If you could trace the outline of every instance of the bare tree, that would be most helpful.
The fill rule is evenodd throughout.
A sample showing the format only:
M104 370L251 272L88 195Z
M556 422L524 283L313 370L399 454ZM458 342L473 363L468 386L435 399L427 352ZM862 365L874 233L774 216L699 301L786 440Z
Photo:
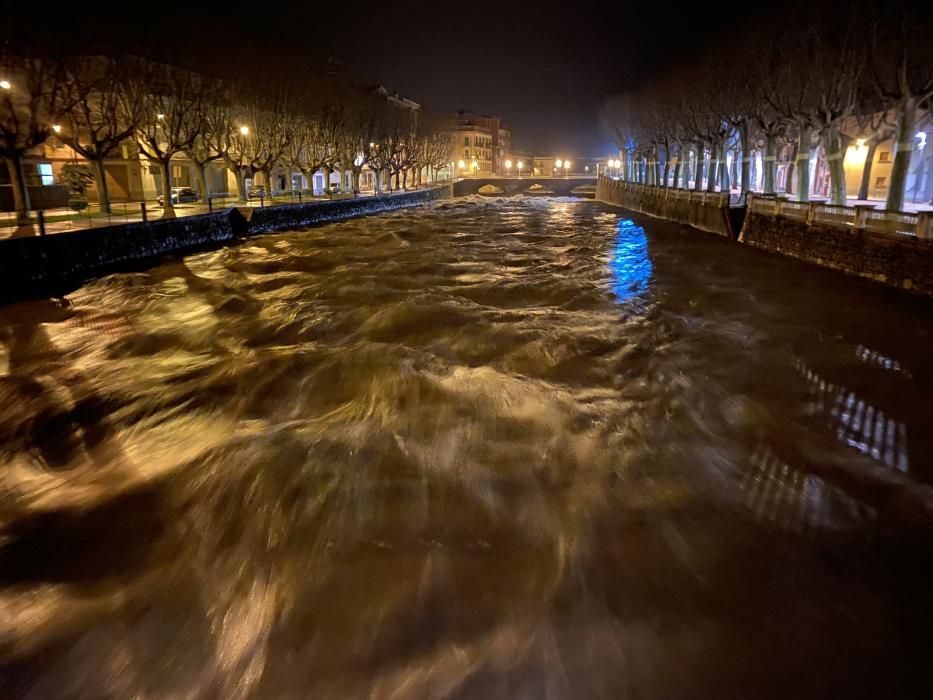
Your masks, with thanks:
M25 154L46 142L52 130L70 106L63 62L57 58L49 56L11 56L7 61L6 72L0 79L0 140L0 157L5 161L10 177L17 223L23 227L29 224L30 202L23 161Z
M67 87L70 92L69 107L58 135L62 141L92 164L101 210L111 212L111 205L104 161L115 153L123 143L134 136L140 116L143 93L127 89L129 74L141 68L138 61L130 58L118 60L108 57L97 56L93 57L75 57L67 60L65 64Z
M163 203L162 218L175 218L175 213L172 198L171 161L178 154L193 148L203 131L206 88L205 78L191 72L160 64L154 64L131 80L123 98L128 110L131 103L139 105L139 118L136 126L135 139L141 153L148 160L159 165Z
M881 104L884 111L891 110L894 116L895 153L886 203L886 209L898 211L903 208L911 156L914 151L916 125L923 110L929 109L933 94L933 10L929 3L911 4L902 0L895 0L882 6L871 5L865 15L871 21L866 31L868 38L868 72L871 85Z

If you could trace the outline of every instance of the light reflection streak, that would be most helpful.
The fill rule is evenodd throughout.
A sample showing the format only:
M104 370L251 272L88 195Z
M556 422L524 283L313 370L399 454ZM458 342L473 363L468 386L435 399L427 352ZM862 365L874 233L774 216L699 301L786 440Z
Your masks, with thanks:
M828 420L838 441L890 467L906 473L909 468L907 441L907 431L905 423L886 415L884 411L868 403L853 391L829 382L809 368L804 362L799 359L795 363L795 368L806 380L813 396L812 407L816 413Z
M646 290L653 271L652 265L648 255L647 239L643 227L635 225L630 219L619 220L615 246L610 263L610 269L612 276L612 290L619 302L627 302L640 295Z

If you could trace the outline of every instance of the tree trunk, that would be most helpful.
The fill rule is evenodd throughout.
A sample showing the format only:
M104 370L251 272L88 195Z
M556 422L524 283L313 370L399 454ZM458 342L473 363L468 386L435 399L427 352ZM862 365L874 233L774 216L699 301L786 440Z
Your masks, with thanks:
M875 153L879 143L877 139L872 139L869 145L865 160L863 166L863 170L859 190L857 196L858 200L867 200L869 195L871 175Z
M242 167L232 167L228 166L228 168L233 174L236 181L238 193L238 200L244 203L248 201L247 193L245 185L245 175Z
M203 163L195 163L201 192L200 192L202 203L206 205L209 201L210 197L210 192L206 173L207 169L207 165Z
M798 137L798 141L796 158L797 176L797 194L798 200L804 202L809 201L810 180L809 171L812 129L808 126L801 125Z
M901 104L897 117L897 125L895 135L895 154L890 177L890 181L886 205L886 209L890 211L899 211L903 210L906 187L906 182L914 146L914 135L917 111L916 98L908 98Z
M328 166L324 166L320 169L324 175L324 193L330 196L331 192L331 182L330 184L331 168Z
M694 191L703 191L703 177L707 159L705 153L705 144L698 142L697 145L696 166L694 176Z
M360 192L360 184L361 172L358 170L354 170L352 174L352 178L353 194L357 196Z
M843 159L843 140L838 128L834 124L824 129L821 135L829 166L830 174L831 196L830 203L836 205L846 205L846 183Z
M730 166L728 159L728 145L725 137L720 149L722 153L720 171L721 176L720 189L721 192L730 192L731 188L731 184L734 178L730 178L730 170L735 167L735 156Z
M750 181L750 167L751 163L749 145L750 138L749 131L749 124L747 119L743 119L739 129L740 141L742 154L741 169L741 191L744 195L751 190Z
M763 193L772 195L775 194L775 182L776 160L777 145L775 135L768 133L766 138L763 179Z
M163 206L162 219L171 219L176 217L171 194L171 160L169 159L160 162L160 175L162 188Z
M407 169L402 171L402 189L407 191L408 187L408 171Z
M30 210L30 199L25 177L25 172L21 153L5 159L12 187L13 199L17 225L28 226L30 222L29 214Z
M109 214L112 210L109 195L109 191L106 180L106 174L103 158L94 160L94 168L95 180L98 192L100 211Z
M716 143L712 143L710 147L710 154L709 167L707 175L707 179L706 192L715 192L719 174L719 145Z

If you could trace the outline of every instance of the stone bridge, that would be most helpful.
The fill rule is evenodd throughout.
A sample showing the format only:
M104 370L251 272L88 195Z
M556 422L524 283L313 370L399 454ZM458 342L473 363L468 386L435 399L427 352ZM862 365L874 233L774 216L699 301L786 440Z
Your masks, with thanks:
M461 179L452 183L453 196L465 196L478 194L497 195L517 195L524 194L533 195L584 196L591 197L595 196L596 176L541 177L528 176L524 177L478 177Z

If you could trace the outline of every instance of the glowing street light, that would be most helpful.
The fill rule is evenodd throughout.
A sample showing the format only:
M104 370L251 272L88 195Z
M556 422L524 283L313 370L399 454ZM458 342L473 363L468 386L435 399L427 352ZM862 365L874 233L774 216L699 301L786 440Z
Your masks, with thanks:
M239 129L240 134L246 137L249 133L249 127L247 126L241 126Z
M165 114L163 113L158 113L157 115L157 119L159 120L163 120L165 116Z
M571 165L571 163L569 160L565 160L564 162L565 178L569 173L569 169Z
M0 89L6 90L10 90L11 88L11 84L8 80L4 79L3 79L1 80L0 81Z
M524 165L523 161L518 161L517 165L519 178L520 176L521 178L521 172L524 166Z
M510 171L512 166L512 162L511 160L507 160L505 161L505 165L507 172L507 174L510 175Z
M461 172L466 168L466 164L464 160L459 160L458 165L459 168Z
M62 129L61 125L56 124L51 127L54 133L59 134L61 133Z
M557 159L555 162L555 167L559 170L562 166L563 162L561 159Z

